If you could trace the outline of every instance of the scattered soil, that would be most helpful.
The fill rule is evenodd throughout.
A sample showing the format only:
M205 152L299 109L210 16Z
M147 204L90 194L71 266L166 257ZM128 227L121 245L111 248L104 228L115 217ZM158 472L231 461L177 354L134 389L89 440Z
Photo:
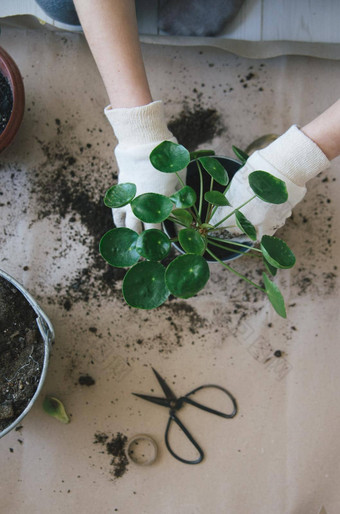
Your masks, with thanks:
M95 384L95 380L89 375L83 375L79 377L78 382L80 385L91 386Z
M38 168L35 178L33 191L38 200L38 207L37 220L49 217L57 228L63 220L67 220L70 233L68 246L71 249L73 243L80 242L86 247L87 265L79 269L68 284L56 288L58 302L69 312L75 302L83 301L87 302L94 298L98 299L104 295L116 292L116 281L122 281L127 270L110 267L99 254L99 242L104 233L113 227L112 212L103 204L103 197L105 190L101 177L100 166L107 167L107 163L99 162L99 158L92 153L92 145L79 143L78 148L73 148L73 152L69 151L68 146L58 141L47 144L39 140L39 142L47 160ZM58 136L62 136L65 126L60 120L56 118L55 122ZM116 174L112 173L111 182L115 182L117 178ZM77 228L76 221L80 223L85 232ZM89 155L90 163L84 159L83 154ZM61 247L60 254L65 250ZM57 253L54 260L58 260ZM108 188L111 183L106 183Z
M8 80L0 71L0 134L3 132L9 120L12 111L13 105L13 98L11 88Z
M44 343L36 323L36 313L21 293L5 279L0 276L0 432L12 423L23 411L33 396L38 386L43 366L44 356Z
M107 455L113 456L110 463L112 467L111 473L115 479L122 477L126 473L129 462L126 453L126 448L128 437L119 432L118 431L109 441L109 436L104 433L96 433L95 435L94 444L99 444L105 447Z
M221 116L215 109L202 107L198 101L192 108L188 104L184 104L183 108L177 117L171 120L168 125L169 129L177 139L179 143L186 147L190 151L194 151L201 145L214 139L214 137L221 135L224 129L221 118Z

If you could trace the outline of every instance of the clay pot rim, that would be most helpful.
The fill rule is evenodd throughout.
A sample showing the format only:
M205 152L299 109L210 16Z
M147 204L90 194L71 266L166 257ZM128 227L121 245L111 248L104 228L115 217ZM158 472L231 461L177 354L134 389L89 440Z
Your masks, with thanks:
M23 118L25 103L25 97L23 81L19 70L15 62L9 54L0 45L0 70L2 73L9 81L13 97L13 106L11 114L7 124L0 136L0 152L4 150L12 141L18 130Z

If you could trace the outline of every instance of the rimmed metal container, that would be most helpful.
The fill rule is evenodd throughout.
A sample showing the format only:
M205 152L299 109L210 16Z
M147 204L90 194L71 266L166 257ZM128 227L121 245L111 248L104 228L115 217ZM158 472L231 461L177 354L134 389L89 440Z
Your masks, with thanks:
M34 298L30 295L26 289L12 277L2 270L0 268L0 276L6 280L18 290L25 298L37 315L36 322L44 343L44 357L43 366L38 386L30 401L20 415L9 425L2 431L0 433L0 438L1 438L17 426L28 413L32 407L40 393L47 373L50 351L52 345L54 341L54 330L51 322Z
M224 262L232 261L240 257L249 251L255 244L245 236L235 238L235 241L245 244L249 248L241 247L237 247L237 250L241 253L235 253L235 246L230 245L230 250L226 247L226 249L222 249L217 247L212 248L215 255ZM187 168L187 173L186 184L193 188L197 194L197 199L199 196L200 180L196 165L194 161L192 161ZM242 165L240 162L232 158L221 156L213 156L226 168L230 181ZM177 232L175 224L172 221L166 220L163 223L164 232L171 238L177 237ZM210 177L207 173L203 173L203 187L204 191L208 191L210 187ZM215 182L214 185L214 190L224 193L225 187ZM210 256L206 251L203 256L207 262L216 263L217 261ZM181 254L185 253L182 248L179 242L174 242L173 245ZM208 206L207 202L203 201L202 212L202 218L204 218ZM197 208L198 206L198 199L197 201Z

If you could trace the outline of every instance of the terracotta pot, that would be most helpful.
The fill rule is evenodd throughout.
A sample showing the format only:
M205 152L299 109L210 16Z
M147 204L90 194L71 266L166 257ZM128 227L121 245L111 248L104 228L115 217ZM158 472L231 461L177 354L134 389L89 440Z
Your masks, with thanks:
M21 123L23 116L25 103L24 86L20 72L16 64L7 52L0 46L0 71L8 80L12 91L13 99L13 106L11 114L7 124L0 136L0 152L4 150L11 143L17 132Z

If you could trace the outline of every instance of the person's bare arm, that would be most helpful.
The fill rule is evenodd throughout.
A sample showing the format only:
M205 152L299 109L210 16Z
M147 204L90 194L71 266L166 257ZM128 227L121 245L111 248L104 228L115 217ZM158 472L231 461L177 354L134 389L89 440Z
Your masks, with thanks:
M139 40L134 0L74 0L75 5L83 30L107 91L112 108L129 108L149 104L152 99L143 61Z
M331 160L340 155L340 100L339 100L316 118L301 129L305 134L317 144L329 160Z

